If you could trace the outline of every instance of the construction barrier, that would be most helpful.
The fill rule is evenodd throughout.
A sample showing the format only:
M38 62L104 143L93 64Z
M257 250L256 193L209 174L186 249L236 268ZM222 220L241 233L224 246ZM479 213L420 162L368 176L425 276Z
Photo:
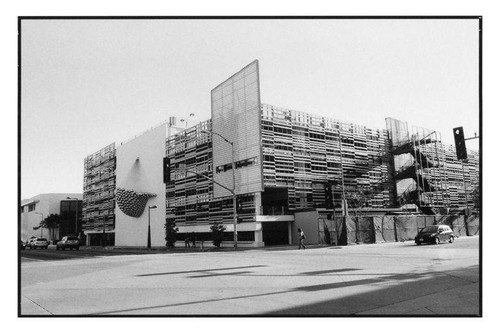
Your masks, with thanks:
M337 217L333 220L328 220L322 219L319 227L321 236L320 244L335 244L339 245L382 242L405 241L412 241L418 232L420 230L426 226L444 224L450 226L456 236L470 236L479 234L480 224L479 216L474 215L468 216L442 215L428 216L406 215L385 215L383 216L367 216L357 217L353 216ZM330 236L325 235L326 228Z
M470 236L474 235L478 235L480 230L480 222L478 217L474 216L468 216L465 224L467 227L468 231L468 235Z
M396 240L394 226L394 220L392 216L373 216L373 220L375 232L375 242L391 242Z
M318 227L319 233L319 244L334 245L338 245L338 230L341 230L341 226L336 225L334 220L320 219Z

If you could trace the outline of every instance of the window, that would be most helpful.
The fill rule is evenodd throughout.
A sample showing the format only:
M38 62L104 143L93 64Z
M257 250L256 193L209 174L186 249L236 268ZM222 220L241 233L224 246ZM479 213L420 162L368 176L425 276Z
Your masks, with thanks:
M274 162L274 156L270 155L264 155L264 161L270 162Z
M30 204L28 207L28 211L30 212L35 210L36 206L36 204Z
M257 164L257 159L258 158L255 157L251 158L239 161L236 161L235 164L236 169L240 168ZM216 168L216 173L219 173L228 171L232 169L232 163L229 163L224 165L218 166Z
M335 162L327 162L327 167L332 168L341 168L341 163Z
M237 169L238 168L249 166L256 164L256 157L255 157L244 160L240 161L239 161L235 163Z

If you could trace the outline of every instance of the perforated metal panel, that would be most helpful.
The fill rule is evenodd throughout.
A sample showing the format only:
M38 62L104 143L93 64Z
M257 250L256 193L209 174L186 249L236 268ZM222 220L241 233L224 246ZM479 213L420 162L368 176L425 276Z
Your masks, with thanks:
M255 60L212 90L212 130L234 144L234 159L237 164L235 179L235 189L237 194L251 193L263 190L262 163L262 153L260 141L261 136L260 121L260 96L258 62ZM226 167L232 163L231 145L217 135L213 135L213 160L214 180L229 188L233 188L232 167ZM230 195L229 191L219 186L214 186L214 198Z

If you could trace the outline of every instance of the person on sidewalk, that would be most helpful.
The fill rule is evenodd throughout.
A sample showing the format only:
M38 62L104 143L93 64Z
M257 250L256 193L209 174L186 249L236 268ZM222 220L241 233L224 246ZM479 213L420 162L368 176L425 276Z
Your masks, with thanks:
M298 247L299 251L301 248L305 249L304 241L306 237L305 238L305 234L301 228L298 228L299 244L299 249Z

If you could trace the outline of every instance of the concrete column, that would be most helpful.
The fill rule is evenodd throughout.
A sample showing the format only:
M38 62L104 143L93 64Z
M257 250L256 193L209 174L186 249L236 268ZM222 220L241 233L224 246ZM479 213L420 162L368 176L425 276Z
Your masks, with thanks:
M260 215L260 208L262 204L262 193L260 192L255 192L254 195L255 214L256 215Z
M256 230L254 233L254 239L255 237L254 246L257 247L261 247L265 245L263 241L263 234L262 227L261 223L257 222L256 225Z

